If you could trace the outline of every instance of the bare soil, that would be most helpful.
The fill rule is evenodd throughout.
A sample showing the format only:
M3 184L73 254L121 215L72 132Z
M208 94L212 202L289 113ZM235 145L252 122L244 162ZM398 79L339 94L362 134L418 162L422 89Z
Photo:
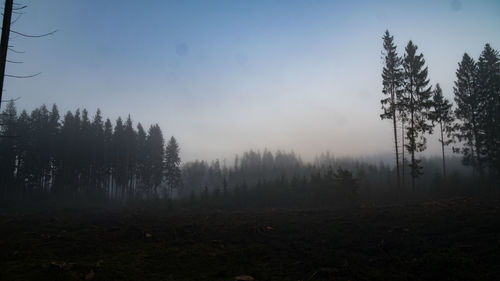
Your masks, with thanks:
M212 210L208 211L168 210L157 208L149 208L122 210L57 210L38 212L0 214L0 280L229 280L235 280L236 276L248 275L259 280L500 280L500 205L462 198L416 205L358 208L338 210L293 210L275 209L232 211Z

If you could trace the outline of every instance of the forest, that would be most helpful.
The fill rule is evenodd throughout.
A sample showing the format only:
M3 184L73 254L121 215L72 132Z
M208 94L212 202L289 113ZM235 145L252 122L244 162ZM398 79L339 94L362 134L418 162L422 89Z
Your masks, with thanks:
M130 115L126 119L104 120L100 110L91 116L86 109L78 109L61 116L55 103L50 110L43 105L29 113L24 110L18 114L14 101L8 102L1 116L1 192L3 201L36 200L93 202L100 201L130 202L136 200L199 201L203 204L265 206L340 206L363 203L396 202L400 199L431 198L477 194L485 195L498 192L500 132L498 125L500 106L500 65L498 52L487 43L477 62L466 53L458 63L454 89L454 102L445 98L439 84L429 85L428 71L424 57L413 42L408 42L403 56L399 56L391 35L386 31L383 38L384 67L382 73L383 94L381 118L393 121L395 164L343 157L337 158L329 153L319 154L313 162L305 162L295 152L248 151L235 158L233 164L218 160L181 163L180 146L173 135L165 140L161 128L155 123L146 131L140 123L134 124ZM418 154L426 149L428 135L437 133L442 150L442 157L419 158ZM447 156L444 149L450 145L455 153Z
M203 280L232 281L279 280L497 280L500 273L500 57L497 37L499 3L454 0L449 3L430 1L149 1L52 1L21 3L5 0L0 45L0 280L86 280Z

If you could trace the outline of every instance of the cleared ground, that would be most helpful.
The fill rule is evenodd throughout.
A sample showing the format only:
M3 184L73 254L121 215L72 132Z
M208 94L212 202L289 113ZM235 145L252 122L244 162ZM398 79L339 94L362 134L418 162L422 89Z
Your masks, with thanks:
M74 210L46 211L42 213L4 213L0 215L0 280L235 280L236 276L249 275L258 280L498 280L500 273L500 215L498 205L463 198L408 206L378 207L336 210L285 210L277 209L234 211L167 211L159 209L140 209L116 211L82 211Z

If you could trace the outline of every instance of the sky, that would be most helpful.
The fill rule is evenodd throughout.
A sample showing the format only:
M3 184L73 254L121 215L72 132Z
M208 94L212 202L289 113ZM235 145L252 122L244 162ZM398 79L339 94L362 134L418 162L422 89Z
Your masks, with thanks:
M24 33L39 34L57 30L54 35L42 38L24 38L13 34L10 44L25 54L8 53L9 59L25 63L7 65L6 74L26 75L41 72L39 76L28 79L6 78L4 98L19 98L17 108L31 110L43 104L50 106L55 102L62 112L86 107L92 116L98 108L113 121L119 116L126 117L129 113L135 122L140 122L146 127L157 122L161 127L165 137L175 136L180 144L182 161L228 159L249 149L294 151L307 160L327 151L339 156L359 156L390 155L392 151L392 123L388 120L380 121L381 75L383 64L381 53L383 32L387 29L393 34L400 54L409 40L413 41L424 55L432 84L440 83L447 98L452 99L456 67L465 51L477 59L486 42L500 50L500 1L459 0L405 1L231 0L134 1L122 0L55 0L27 1L28 8L11 29ZM439 146L436 137L430 137L426 155L439 154Z

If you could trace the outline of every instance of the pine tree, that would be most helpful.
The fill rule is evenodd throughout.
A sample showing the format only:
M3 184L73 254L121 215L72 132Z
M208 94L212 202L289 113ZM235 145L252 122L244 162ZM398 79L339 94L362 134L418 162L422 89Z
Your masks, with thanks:
M403 60L405 91L400 100L400 108L408 117L408 126L406 136L408 143L405 145L408 152L411 156L410 168L412 180L412 189L415 189L415 181L422 173L421 171L420 160L415 157L415 153L426 150L426 142L425 133L432 133L432 126L429 120L429 111L432 105L431 94L431 89L428 85L429 81L427 78L428 68L424 67L425 61L422 54L416 55L417 48L410 40L405 49L406 53Z
M433 92L433 111L431 112L431 116L433 121L439 123L440 137L439 141L441 144L442 152L442 156L443 176L446 177L445 152L445 146L449 145L452 141L453 125L454 120L452 108L452 105L448 99L444 98L440 85L436 84L435 90ZM445 136L447 137L445 140Z
M151 196L152 192L156 197L157 193L157 189L160 185L163 179L164 169L164 140L162 132L159 126L156 124L150 127L147 138L146 142L147 160L147 167L149 172L148 179L148 189Z
M165 177L167 185L170 190L170 194L172 194L172 190L179 187L181 183L181 173L180 166L181 160L179 154L179 146L175 138L172 136L169 141L166 147L165 156Z
M141 123L137 123L137 147L136 151L137 155L136 175L138 183L137 187L142 191L146 191L146 185L148 182L147 151L146 146L146 142L147 136L145 131Z
M56 104L53 104L50 114L49 121L49 130L50 164L51 169L50 174L51 180L50 184L51 190L54 185L56 180L57 167L59 166L57 154L59 149L58 144L58 140L60 137L60 133L61 125L59 121L60 117L58 108Z
M1 195L5 196L8 190L13 184L15 179L17 146L17 142L15 138L17 134L17 112L14 101L10 101L0 116L0 137L0 161L0 189Z
M103 146L105 150L104 155L104 181L103 185L108 195L111 196L113 180L112 179L114 161L113 140L113 126L109 118L105 120L104 126L103 139L104 143Z
M100 109L97 109L92 122L91 127L91 141L90 145L91 149L91 187L93 190L93 192L98 192L102 191L102 188L105 177L106 172L105 163L104 165L106 149L104 143L104 126L102 118Z
M456 72L457 79L454 83L454 100L456 104L455 115L456 119L460 121L457 125L455 136L461 141L465 143L465 146L459 150L463 155L463 160L464 164L472 166L474 175L477 169L481 178L483 177L482 160L479 154L480 148L482 141L480 133L480 123L481 99L477 87L477 64L466 52L463 56Z
M124 189L126 185L127 181L127 177L126 172L127 168L125 147L124 134L125 129L121 117L119 117L116 121L114 129L113 138L113 178L114 186L112 189L112 196L119 197L123 197L124 193Z
M396 47L393 41L393 35L392 37L386 29L386 31L383 37L383 45L384 51L383 51L385 62L382 74L383 88L382 92L386 97L381 101L383 112L380 116L383 119L392 119L394 136L394 142L396 161L397 183L398 188L401 184L401 181L399 159L398 141L397 126L397 101L400 95L403 82L403 71L401 67L401 59L396 52Z
M126 121L125 126L124 134L125 148L125 156L126 176L127 180L126 187L126 192L129 197L133 194L133 186L135 178L136 167L137 151L136 152L137 146L137 134L134 129L132 121L130 115L129 115Z
M477 83L478 94L482 103L481 109L479 113L480 123L480 132L482 140L481 147L479 154L486 159L491 179L496 179L500 174L500 60L498 51L494 50L489 44L486 44L478 60Z

